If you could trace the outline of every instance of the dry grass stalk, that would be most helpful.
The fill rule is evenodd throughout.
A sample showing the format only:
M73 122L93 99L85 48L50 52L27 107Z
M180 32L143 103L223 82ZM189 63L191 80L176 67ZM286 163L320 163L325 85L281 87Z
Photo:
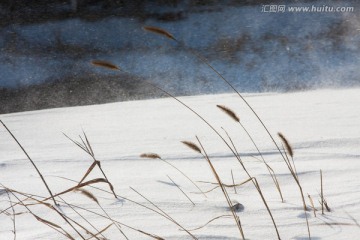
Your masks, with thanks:
M94 235L94 237L90 237L85 240L89 240L95 237L100 240L104 240L108 239L104 237L98 238L98 235L102 235L102 233L103 233L113 225L113 223L110 224L104 228Z
M254 180L251 178L249 179L248 179L240 183L230 185L228 184L222 183L223 186L229 188L235 188L243 185L248 182ZM206 193L208 193L220 187L218 184L219 183L215 183L202 181L200 182L208 183L213 185L217 185L219 186L214 187L211 189L205 192Z
M78 211L70 204L64 200L61 196L58 196L59 199L69 207L78 215L87 223L98 233L93 234L97 237L99 234L104 239L106 239L104 235L103 234L102 235L103 231L98 230L95 226Z
M1 184L0 185L10 193L17 199L19 204L25 207L27 211L39 221L43 223L61 234L67 238L72 240L76 240L70 234L61 227L59 225L60 229L59 231L58 225L54 223L43 219L34 214L31 210L15 193L15 192L19 194L27 197L32 199L34 198L30 197L23 193L16 191L10 189ZM50 206L56 211L57 211L54 207ZM81 234L80 235L82 238ZM42 220L44 221L41 221Z
M226 184L222 182L222 185L225 187L229 188L233 188L235 186L241 186L248 182L252 180L254 178L250 178L248 179L247 179L239 183L230 184ZM214 182L202 181L198 181L200 182L209 184L214 185L219 185L218 182Z
M181 141L181 143L182 143L191 149L199 153L201 153L201 150L200 149L196 144L189 141Z
M97 204L105 214L112 222L112 223L119 231L125 238L126 239L128 239L124 232L122 231L120 226L113 220L105 210L100 204L96 197L90 192L86 190L81 188L78 188L74 190L77 191L79 191L87 197L96 202Z
M75 228L71 222L73 223L82 229L87 233L88 233L94 237L94 234L92 233L87 229L76 221L75 221L58 210L58 209L53 206L49 204L44 203L44 201L41 201L37 199L33 196L30 196L24 193L18 192L16 193L18 193L29 198L30 199L35 201L38 203L43 205L47 207L59 215L80 237L84 240L85 240L85 238L80 232L80 231Z
M99 60L93 60L92 59L91 64L98 67L101 67L112 70L118 70L116 71L122 70L119 67L112 63L107 61Z
M330 207L329 207L327 202L325 198L324 199L324 203L325 207L329 213L330 211L331 213L331 211Z
M38 221L50 227L51 228L52 228L63 235L69 239L74 240L76 239L74 238L67 232L61 227L56 224L42 218L32 213L32 214L35 218Z
M320 170L320 174L321 190L321 196L320 194L321 198L321 203L322 215L324 215L324 202L323 187L323 181L322 174L322 170Z
M177 41L174 36L167 31L158 27L152 26L144 26L143 29L150 32L157 34L162 35L172 40Z
M98 232L95 236L100 235L103 233L113 225L113 223L110 224ZM86 240L88 240L92 239L90 238L88 239ZM104 239L106 239L105 237Z
M117 197L130 202L134 204L149 210L161 216L178 225L179 226L169 215L167 215L160 211L158 211L145 205L131 199L123 196L117 195ZM164 239L154 234L147 233L138 229L134 228L130 226L115 220L112 221L114 221L118 224L126 227L139 232L155 239ZM76 205L68 204L74 207L91 213L104 218L111 220L109 217L103 215L85 208ZM113 193L102 188L100 188L90 185L87 186L89 187L109 194ZM69 178L63 177L58 177L75 183L78 182L74 180ZM134 191L137 191L132 188L130 188ZM144 199L145 197L141 195ZM139 194L141 193L136 192Z
M351 215L346 211L345 212L348 216L354 223L359 229L360 227L360 225L358 221Z
M54 195L56 198L56 196L60 196L69 192L74 191L83 187L97 183L102 183L100 182L106 183L112 185L106 179L102 178L96 178L82 183L68 189ZM50 198L45 198L43 201L43 202L49 199Z
M172 183L178 188L189 201L195 206L195 204L187 194L182 190L178 184L176 184L167 174L167 176Z
M234 111L233 111L229 108L225 106L221 105L215 105L220 109L235 121L238 122L240 122L240 120L238 116L236 115Z
M5 191L9 200L10 206L12 210L11 219L13 223L13 228L14 240L16 240L16 217L17 213L15 211L14 206L9 193L7 189L3 190ZM7 213L6 211L5 213Z
M188 231L193 231L201 229L205 227L212 222L218 219L223 218L232 217L232 215L222 215L215 217L210 220L201 226L191 229Z
M234 191L236 195L237 193L237 192L234 179L233 172L231 168L231 174L232 180L234 187Z
M307 213L307 208L303 191L295 166L294 162L293 160L294 167L294 168L292 167L286 151L284 151L285 158L284 159L285 163L287 164L288 168L296 183L299 189L301 195L301 199L303 204L304 213L306 221L308 234L308 238L311 239L310 227L309 224ZM279 136L284 144L286 145L286 142L291 149L291 147L290 145L284 136L280 133L278 133ZM293 154L292 149L291 152ZM293 156L291 158L293 159Z
M251 176L240 157L240 155L238 152L232 139L225 129L224 130L225 132L228 137L230 142L233 147L233 149L227 144L229 148L237 159L240 164L247 175L255 187L259 194L262 200L264 205L266 208L271 219L277 235L277 237L279 240L281 239L276 223L274 219L271 211L263 194L262 193L261 188L256 178Z
M312 198L308 193L308 197L312 207L315 218L316 216L316 211L317 211L314 205L314 203Z
M277 177L274 171L273 170L265 160L262 154L254 140L251 135L240 121L235 121L238 122L240 126L245 132L253 144L257 151L262 161L265 165L274 183L277 190L278 191L282 202L284 202L283 196L281 190L280 185L278 181ZM238 116L233 111L228 108L224 106L221 106L225 109L227 109L226 111L219 107L221 105L216 105L225 112L229 111L230 116L234 115L236 117ZM225 132L230 139L229 135L226 130L222 127L222 128ZM233 143L233 147L235 147Z
M79 142L72 139L65 134L63 133L66 138L67 138L81 149L87 153L89 155L90 155L93 160L93 162L85 174L79 182L78 186L82 184L82 183L94 168L96 164L100 170L102 174L109 186L109 187L113 194L116 199L117 197L117 196L115 192L112 184L111 184L101 166L101 165L100 161L97 160L94 153L90 143L87 136L83 130L83 133L85 140L80 136L79 137L82 143Z
M207 154L198 137L196 136L198 142L201 148L203 153L201 153L202 155L208 163L211 169L213 174L219 185L223 193L228 204L230 210L233 216L239 231L242 238L242 239L246 239L245 238L241 223L239 216L237 215L232 207L232 203L227 192L225 187L223 186L222 182L213 165Z
M131 187L129 188L132 190L148 202L162 213L163 214L159 214L163 216L164 216L169 220L171 221L178 226L188 234L192 238L197 240L197 238L190 232L180 224L176 221L168 214L159 207L154 203L143 195L133 188Z
M105 209L101 206L99 202L97 202L98 205L110 221L112 221L113 224L118 230L125 238L125 239L129 239L128 238L125 234L123 230L121 229L120 225L116 223L116 221L112 218L110 216Z
M115 220L109 217L108 214L104 215L103 215L99 213L82 207L77 205L75 205L68 203L65 201L60 197L59 197L62 201L64 203L77 212L75 209L79 209L93 214L100 217L107 219L113 222L114 225L120 225L128 228L132 230L136 231L140 233L158 240L162 240L164 239L156 235L148 233L138 229L132 227L128 225ZM109 194L113 194L112 193L103 189L98 188L91 186L88 187L94 188L101 191L105 192ZM104 231L100 231L93 227L97 232L101 234ZM64 178L65 179L73 182L77 182L75 180ZM128 199L130 202L134 202L132 200ZM103 237L103 239L107 239L108 238ZM146 208L148 207L144 206L142 206ZM138 205L141 205L139 202ZM90 222L89 225L91 225L92 226ZM94 235L98 235L100 234L96 234Z
M144 153L140 155L140 157L145 158L154 159L158 159L164 162L169 165L180 173L192 183L206 198L206 196L205 194L196 183L182 171L179 169L174 165L164 159L161 158L158 154L154 153ZM186 144L186 145L190 147L190 146ZM198 150L193 149L196 151ZM195 147L197 146L195 145L194 145ZM185 142L187 141L182 141ZM191 142L186 142L189 143Z
M65 204L74 209L79 209L84 211L95 215L109 220L112 220L118 224L125 227L138 232L154 239L160 240L164 239L154 234L148 233L146 232L130 226L126 224L119 222L97 212L85 208L78 205L71 204L66 202L59 196L60 201L58 202ZM0 183L1 187L2 186L14 195L14 193L17 193L24 196L29 196L25 198L28 199L32 199L39 202L42 205L41 201L35 199L32 197L44 198L43 196L26 194L27 193L22 193L12 189L7 188ZM117 196L123 199L145 208L150 210L164 217L164 219L168 217L161 214L163 213L157 211L142 204L132 200L125 197ZM19 203L15 203L14 206L16 205L20 205L25 207L29 211L26 213L31 213L31 210L26 206L29 204L26 204L15 195ZM93 188L106 193L111 194L113 193L102 188L99 188L89 185L90 188ZM75 183L78 183L75 180L64 177L58 177ZM70 237L66 236L67 235L61 232L59 232L68 238L71 239L75 239L68 234ZM48 207L52 207L50 204ZM6 209L7 211L10 207ZM97 232L99 232L98 229ZM104 239L106 239L105 236Z
M282 202L284 202L283 196L282 193L279 182L276 175L274 171L265 160L258 146L257 145L249 132L241 122L238 123L245 132L253 144L257 151L262 161L265 165L266 166L269 173L277 189L280 196Z
M328 212L332 212L331 211L330 207L329 207L327 202L324 196L323 189L323 183L322 170L320 170L320 174L321 186L321 191L320 196L321 200L322 212L322 216L324 213L324 206Z
M1 119L0 122L15 141L22 150L35 169L42 180L50 195L53 201L56 206L57 204L53 195L49 187L40 171L37 167L35 163L30 157L23 147L17 139L13 134L2 121Z
M98 165L98 162L96 161L94 161L88 169L87 171L79 182L79 184L81 184L91 172L94 168L94 167Z
M279 182L278 181L275 171L271 168L271 166L267 164L265 160L263 158L261 159L256 158L258 157L252 156L254 158L259 161L264 163L265 164L268 171L276 187L277 191L278 191L282 202L284 202L284 200L282 194L282 193Z
M46 224L53 226L53 227L61 229L62 228L58 225L50 221L44 219L34 214L34 217L39 221Z

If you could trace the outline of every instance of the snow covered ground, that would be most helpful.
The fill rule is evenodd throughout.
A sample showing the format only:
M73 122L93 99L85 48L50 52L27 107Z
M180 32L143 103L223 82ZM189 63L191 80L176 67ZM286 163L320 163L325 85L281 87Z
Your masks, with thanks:
M129 188L134 188L149 199L184 227L190 230L201 226L218 216L231 214L220 189L208 193L206 199L203 195L194 193L198 190L181 174L160 160L139 158L140 153L154 152L180 169L195 181L216 182L207 163L200 155L179 142L185 140L195 142L198 136L224 183L231 184L231 169L236 183L244 181L247 177L238 162L224 144L199 118L172 99L160 99L117 103L80 107L64 108L0 115L1 119L18 139L37 165L55 194L75 185L62 177L80 180L93 161L88 155L64 137L64 133L77 140L83 129L89 138L96 157L101 161L103 169L118 195L128 198L116 200L110 193L87 187L96 197L103 208L113 219L146 232L158 235L166 239L191 239L188 235L172 222L150 210L133 203L129 199L156 209ZM360 227L356 220L360 221L359 163L360 129L360 88L337 90L321 90L293 93L246 94L246 98L255 109L273 134L281 131L293 145L295 163L308 205L308 194L312 196L316 208L320 210L320 180L319 169L323 170L324 194L331 211L322 216L319 210L316 218L310 210L308 214L312 239L356 239L360 232ZM307 239L307 230L299 191L284 162L258 122L235 94L222 94L181 98L212 124L225 137L221 127L225 128L231 136L250 174L258 179L260 186L272 212L282 239ZM31 164L5 129L0 127L0 183L9 188L34 195L48 196L46 189ZM248 183L237 188L237 195L232 188L227 189L231 199L240 202L245 208L237 213L240 217L246 239L276 239L276 234L269 216L253 184ZM34 218L24 207L17 205L15 210L18 214L15 219L17 239L66 239L65 237ZM266 160L276 173L285 199L283 204L264 165L253 157L257 152L240 127L216 107L217 103L226 105L236 112L244 125L256 141ZM213 221L203 228L190 232L200 239L239 239L240 235L232 218L224 217ZM59 216L44 205L30 205L30 209L38 216L61 226L76 239L82 239ZM78 192L71 192L61 196L65 201L98 213L105 215L96 203ZM0 214L0 239L13 239L12 211ZM99 231L112 222L85 210L77 209ZM93 232L97 232L67 205L61 202L59 210ZM102 233L108 239L125 239L114 225ZM123 226L122 230L129 239L150 239L145 235ZM0 211L9 207L8 197L0 187ZM194 202L194 207L166 175L171 177ZM95 169L87 179L103 177L99 170ZM212 185L198 182L203 191L211 189ZM108 186L102 183L92 185L108 191ZM89 238L85 231L75 225L79 232ZM15 198L10 194L11 201L16 202Z

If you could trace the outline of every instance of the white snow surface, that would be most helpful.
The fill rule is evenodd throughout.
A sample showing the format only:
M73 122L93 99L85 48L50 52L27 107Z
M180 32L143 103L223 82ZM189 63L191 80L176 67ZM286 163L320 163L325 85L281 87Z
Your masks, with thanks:
M100 204L113 219L130 226L169 239L192 239L183 230L167 219L145 208L132 203L130 199L154 209L154 207L129 188L135 188L188 230L199 227L218 216L231 214L220 188L207 194L207 198L200 194L196 194L197 190L183 175L160 160L139 158L141 153L154 152L180 169L195 181L216 182L208 164L201 155L179 142L185 140L197 143L195 136L199 138L224 183L231 184L231 169L237 184L247 179L245 172L227 147L205 123L172 98L77 107L53 109L1 115L1 119L17 138L37 165L54 193L58 193L76 184L61 177L79 181L92 163L91 158L67 139L63 133L78 141L84 130L103 169L118 195L129 199L116 199L109 193L87 187L97 198ZM355 239L359 236L360 228L356 220L360 221L360 194L359 190L360 156L360 92L357 88L344 90L321 90L292 93L245 94L246 98L258 113L278 142L277 132L282 132L288 139L294 150L294 159L307 204L311 209L308 194L313 198L317 213L317 217L309 210L308 214L312 239ZM248 171L257 179L273 215L282 239L307 239L307 229L299 191L288 169L263 128L236 94L222 94L180 98L207 120L227 139L221 127L225 128L232 138ZM48 193L32 165L5 129L0 127L0 183L9 188L33 195L48 197ZM244 207L243 211L238 212L246 239L276 239L276 234L270 218L257 192L251 182L237 188L237 195L232 187L227 189L231 199L240 202ZM22 214L16 215L16 239L67 239L62 235L35 219L24 207L17 205L15 211ZM191 232L199 239L240 239L240 234L232 217L217 219L200 229ZM225 105L237 113L246 129L250 132L268 163L276 172L285 200L283 204L264 164L255 159L258 154L240 126L218 109L217 104ZM44 205L30 205L29 207L36 215L60 225L76 239L81 239L59 216ZM104 215L97 203L77 192L71 192L61 196L64 200L70 203ZM12 211L0 214L0 239L13 239ZM83 210L77 209L98 230L105 228L111 221ZM57 209L95 233L93 228L65 204L61 203ZM322 216L319 203L320 181L320 168L323 172L324 195L331 210ZM129 239L151 239L147 236L123 226L123 231ZM109 239L125 239L114 225L102 234ZM9 207L9 199L0 186L0 211ZM194 202L195 206L171 183L168 174ZM96 167L86 180L103 177ZM211 189L214 185L198 182L203 191ZM102 182L92 185L108 191L108 186ZM85 231L74 225L84 236L91 237ZM12 202L18 201L10 194ZM26 199L17 193L20 199Z

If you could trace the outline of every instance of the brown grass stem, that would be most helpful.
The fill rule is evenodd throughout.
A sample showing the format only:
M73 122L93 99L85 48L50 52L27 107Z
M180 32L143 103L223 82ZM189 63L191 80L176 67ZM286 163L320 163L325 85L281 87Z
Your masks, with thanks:
M140 155L140 157L144 158L157 159L158 159L162 161L170 166L176 170L192 183L205 197L207 197L206 195L200 187L189 177L182 171L173 164L163 158L159 155L155 153L145 153ZM184 141L181 143L184 143L185 145Z
M37 167L35 163L30 157L27 152L17 139L4 123L1 119L0 122L11 136L15 141L21 149L33 166L37 172L44 184L50 195L52 200L56 206L57 204L53 195L48 185L40 171Z
M321 192L321 196L320 194L321 198L321 203L322 215L324 215L324 201L323 186L323 181L322 174L322 170L320 170L320 176Z
M58 196L59 199L69 207L79 216L94 229L97 233L94 235L96 236L100 235L102 238L106 239L104 235L102 234L103 232L99 230L87 219L78 211L70 204L66 201L60 196Z
M200 146L202 151L201 154L208 163L214 176L220 187L228 204L230 210L233 216L239 231L242 238L243 239L245 240L245 238L243 230L239 216L237 215L232 207L232 203L227 192L225 187L223 186L222 182L213 165L201 142L197 136L196 137L196 138Z
M307 213L307 208L303 191L302 187L300 183L300 180L297 173L294 166L293 168L292 165L289 159L287 152L290 154L291 152L292 156L290 157L293 157L293 152L291 146L285 137L280 133L278 133L278 135L287 149L285 152L284 145L283 146L284 151L285 159L286 164L299 189L301 195L301 199L303 204L303 208L306 221L307 228L308 234L308 238L311 239L311 236L309 223Z
M310 195L309 193L308 196L308 197L313 210L314 216L315 218L316 216L316 208L315 208L313 200L311 196Z
M232 180L234 187L234 193L237 194L237 192L234 179L233 172L231 168L231 174Z
M58 214L76 233L83 239L86 240L86 239L80 232L73 224L77 225L79 227L85 231L85 232L90 234L94 236L91 232L77 222L67 216L61 212L55 207L49 204L44 203L44 202L37 199L30 195L25 194L17 191L17 193L27 197L32 200L38 203L38 204L42 204L43 206L47 207L51 210Z
M232 217L232 215L221 215L216 217L215 217L211 219L204 224L200 226L189 230L189 231L193 231L201 229L205 227L212 222L218 219L223 218Z
M195 206L195 204L187 194L181 189L179 185L174 182L170 177L170 176L167 175L167 176L169 179L174 185L175 186L179 189L188 200Z
M15 193L25 196L28 198L30 197L28 196L26 196L26 194L15 191L6 187L2 184L0 185L9 192L18 200L18 204L19 204L24 207L25 207L28 212L29 213L38 221L46 225L60 233L69 239L74 240L75 240L70 234L61 227L54 223L50 221L48 221L38 216L34 213L32 211L18 196L17 197ZM84 239L80 233L78 233L80 237L81 237ZM68 224L68 220L67 219L63 219L67 222ZM53 210L55 210L56 212L56 210L53 206ZM70 223L69 225L73 227ZM61 231L59 230L60 228L61 230ZM76 228L75 231L77 231Z
M175 220L168 214L164 211L158 206L142 194L133 188L131 187L129 188L132 190L148 202L162 213L170 220L178 226L183 230L191 237L194 239L197 239L194 235L185 228Z
M251 135L245 127L241 122L240 119L234 111L227 107L223 105L216 105L219 109L240 125L240 126L244 131L249 138L256 149L263 162L267 168L268 171L280 195L281 201L284 202L284 201L280 187L280 185L277 179L275 172L273 171L265 160L262 154L254 140ZM222 128L225 132L226 132L224 128Z
M140 233L158 240L162 240L164 239L156 235L152 234L146 232L135 228L123 223L116 220L114 220L116 223L127 228L131 229ZM108 217L99 213L83 207L76 205L63 202L61 197L59 197L60 199L61 200L57 202L63 203L77 209L79 209L95 215L109 220ZM132 200L118 195L118 198L123 198L123 199L150 210L157 213L157 214L161 215L163 214L142 204ZM14 193L18 193L22 195L30 196L33 198L35 197L43 199L46 197L37 195L25 193L21 193L15 190L7 188L0 184L2 186L7 189L14 195ZM17 205L21 205L25 207L26 207L29 212L31 211L27 206L28 204L23 203L23 200L19 199L16 195L15 197L17 198L18 202L13 204L14 206ZM90 187L109 194L112 194L112 192L99 188L92 186L88 186ZM78 182L75 180L64 177L54 176L63 179L76 183ZM69 238L73 240L75 239L73 238ZM7 211L10 207L6 209ZM29 199L28 197L25 199Z
M265 165L276 187L280 196L282 202L284 202L283 196L282 193L279 182L275 173L269 165L265 160L262 154L254 140L251 135L242 123L239 120L239 124L251 141L256 149L262 161Z
M281 239L276 223L274 219L271 211L264 196L263 195L261 188L255 177L252 177L248 171L240 157L240 155L238 152L232 139L228 133L225 129L223 129L228 137L234 149L232 151L236 153L237 154L234 154L237 158L240 164L245 172L246 173L258 192L262 200L264 205L266 208L271 219L277 235L278 240L279 239Z
M5 191L9 200L10 206L12 211L12 215L11 219L13 223L13 232L14 238L12 239L16 240L16 214L13 203L10 196L9 192L6 188Z
M105 210L101 205L97 198L89 191L82 188L77 188L73 191L77 191L81 193L88 198L95 202L108 218L112 221L112 225L114 225L125 238L128 239L127 237L121 229L119 225L114 222L114 221Z
M252 180L253 179L248 179L240 183L234 184L229 184L231 185L223 183L223 186L229 188L235 188L243 185L248 182ZM218 184L218 183L207 182L205 181L201 181L199 182L208 183L214 185L218 185L216 186L211 189L206 191L205 193L208 193L220 187Z
M115 198L116 198L116 194L114 190L113 186L108 179L106 175L101 166L101 162L97 160L94 153L89 140L87 136L83 130L83 133L85 140L80 136L79 137L82 142L82 143L76 141L67 136L67 135L63 133L66 138L67 138L77 146L88 154L93 160L93 162L85 174L80 181L79 184L80 185L90 173L94 168L95 166L99 166L98 167L109 186Z
M158 211L145 205L131 199L123 196L117 195L118 200L119 198L130 202L134 204L149 210L165 218L174 223L175 223L173 219L167 215L163 213L160 211ZM110 194L112 194L113 193L104 189L100 188L91 185L87 185L91 188L96 189L103 192ZM78 182L74 180L69 178L57 176L54 177L56 177L64 179L69 181L77 183L75 182ZM119 225L123 225L125 224L121 224Z

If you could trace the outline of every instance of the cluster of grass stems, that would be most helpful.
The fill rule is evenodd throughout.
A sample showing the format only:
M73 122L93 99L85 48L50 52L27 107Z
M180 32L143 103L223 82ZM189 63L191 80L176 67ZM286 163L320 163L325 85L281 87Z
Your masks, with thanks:
M175 96L162 88L146 80L141 80L155 89L172 98L193 113L207 125L222 141L236 159L247 176L245 180L239 183L235 183L232 170L231 169L232 184L225 184L220 177L200 139L196 136L197 145L190 141L182 141L183 144L202 156L209 166L216 182L206 182L216 187L204 192L191 178L173 164L154 153L144 153L139 156L143 158L157 159L172 167L188 180L200 194L207 198L206 193L213 191L219 187L229 208L230 214L215 217L200 227L188 229L172 217L151 200L132 187L132 191L148 203L151 207L115 193L113 185L107 177L101 166L101 162L96 157L87 135L83 131L83 136L79 136L79 141L75 140L64 134L68 139L87 154L93 162L79 181L63 178L75 184L59 193L53 194L45 179L36 165L14 135L0 119L0 122L22 150L37 172L50 196L39 196L29 193L20 192L2 185L1 186L7 194L9 204L8 208L1 210L0 214L10 215L13 222L14 239L16 239L16 215L23 213L14 209L21 207L38 221L56 231L68 239L107 239L105 235L109 228L115 227L123 238L128 239L124 229L132 230L154 239L164 239L156 234L149 233L135 227L128 225L113 218L108 214L94 194L85 188L96 189L111 195L115 198L127 201L151 211L169 221L178 227L194 240L198 238L191 232L206 226L211 222L223 217L232 217L238 229L240 238L245 240L245 233L240 218L228 193L228 189L233 188L236 194L236 188L247 183L252 183L259 195L266 210L271 218L277 239L281 239L276 222L259 183L255 177L251 175L246 166L230 135L223 127L226 137L208 121L191 107ZM201 55L178 40L170 33L157 27L145 26L144 30L161 35L175 42L181 47L195 56L206 65L239 96L240 100L249 108L259 121L282 158L293 178L299 190L306 219L308 238L311 239L310 229L307 214L307 208L303 191L295 165L293 149L287 139L280 132L278 135L282 143L282 149L276 141L259 116L242 95ZM216 105L219 109L232 119L247 136L256 150L259 160L263 163L269 174L280 197L281 202L285 202L283 196L279 182L275 172L267 162L251 134L234 111L223 105ZM76 192L85 196L97 205L101 213L67 202L62 196L71 192ZM36 205L47 208L59 217L66 223L66 227L37 215L31 208ZM105 219L109 221L108 225L100 229L93 224L80 212L84 211ZM113 63L100 60L93 60L92 65L121 72L126 72ZM81 223L62 212L60 206L67 206L85 222ZM189 196L171 177L167 176L174 185L193 205L197 205ZM88 180L89 175L96 167L101 171L102 177ZM321 172L321 186L320 203L324 214L324 205L329 210L323 194L322 177ZM94 185L104 183L108 185L109 190L105 190ZM313 199L308 195L312 207L316 215ZM54 204L49 203L50 199Z

